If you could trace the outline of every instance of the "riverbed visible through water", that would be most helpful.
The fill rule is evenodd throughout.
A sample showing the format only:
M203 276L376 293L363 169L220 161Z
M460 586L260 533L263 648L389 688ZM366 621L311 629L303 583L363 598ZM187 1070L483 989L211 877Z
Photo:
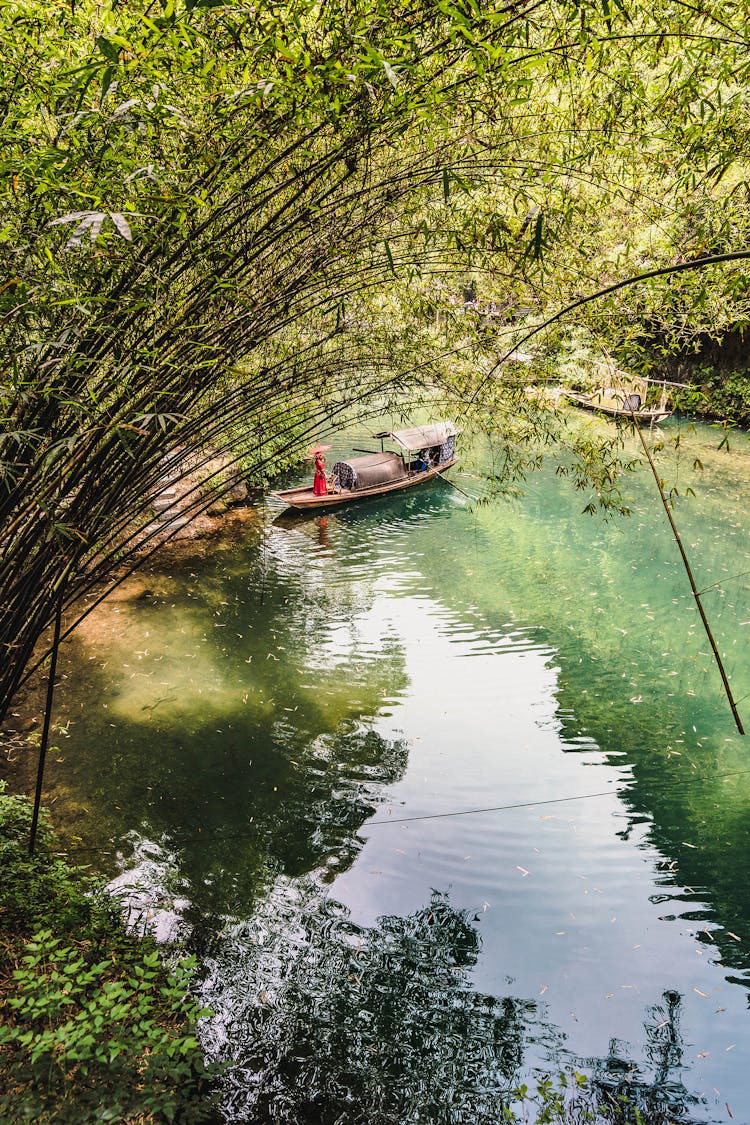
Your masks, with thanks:
M136 589L105 603L66 650L56 718L62 727L48 770L51 797L76 807L85 856L118 876L117 887L141 887L132 903L199 951L205 1000L215 1013L201 1029L208 1056L228 1062L221 1110L228 1122L494 1122L501 1092L572 1066L612 1091L627 1085L647 1104L664 1103L675 1121L750 1122L748 985L750 981L750 751L734 725L652 480L645 471L628 478L635 514L610 521L581 514L586 501L550 465L527 481L524 496L478 506L444 482L318 517L279 517L271 506L236 535L205 545L201 555L152 565ZM667 479L697 493L677 503L676 514L746 724L750 717L750 446L741 433L720 451L721 431L699 426L661 466ZM341 436L330 458L366 441L358 429ZM479 486L467 471L455 482L472 494Z

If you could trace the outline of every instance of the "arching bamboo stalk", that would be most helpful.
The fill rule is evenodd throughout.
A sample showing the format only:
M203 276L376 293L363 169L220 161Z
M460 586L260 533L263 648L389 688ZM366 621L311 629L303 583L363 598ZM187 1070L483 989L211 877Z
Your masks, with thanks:
M740 735L745 733L721 655L712 632L683 542L675 522L671 507L665 492L655 464L633 406L628 397L629 407L633 423L657 487L661 501L671 529L673 537L678 547L685 572L707 637L716 663L735 724Z

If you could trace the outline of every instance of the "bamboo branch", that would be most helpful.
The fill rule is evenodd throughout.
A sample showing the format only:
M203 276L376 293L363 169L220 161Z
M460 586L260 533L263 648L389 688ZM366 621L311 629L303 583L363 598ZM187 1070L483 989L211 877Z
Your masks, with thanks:
M701 620L719 671L726 696L739 734L744 735L745 731L736 705L725 668L709 623L685 548L674 519L671 506L666 496L651 453L646 442L632 403L628 397L628 403L634 425L655 481L663 507L670 525L672 533L679 550L682 561Z

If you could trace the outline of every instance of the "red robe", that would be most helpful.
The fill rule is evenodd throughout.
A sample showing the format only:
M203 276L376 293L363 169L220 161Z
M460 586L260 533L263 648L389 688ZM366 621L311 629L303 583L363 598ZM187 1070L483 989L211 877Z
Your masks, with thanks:
M327 484L325 472L325 459L319 454L315 459L315 474L313 488L314 495L318 496L327 494Z

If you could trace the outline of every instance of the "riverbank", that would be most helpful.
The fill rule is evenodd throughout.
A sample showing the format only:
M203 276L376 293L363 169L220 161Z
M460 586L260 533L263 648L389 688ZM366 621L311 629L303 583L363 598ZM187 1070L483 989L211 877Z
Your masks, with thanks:
M104 588L95 588L63 612L63 632L79 618L74 632L62 646L81 645L88 650L86 659L95 660L99 645L108 645L120 626L123 613L130 604L165 593L165 576L171 567L199 565L214 548L219 539L228 546L255 534L262 517L257 495L229 467L224 457L194 457L188 470L179 481L164 479L162 489L153 496L152 521L140 533L140 548L133 560L111 575L103 601ZM47 671L45 666L34 672L19 691L0 729L0 779L12 793L28 793L33 789L36 767L36 753L43 721ZM56 787L53 770L47 770L45 800L57 830L67 839L75 837L87 810L66 802L64 818L58 818L54 806L62 794ZM40 656L52 643L52 627L38 645ZM56 717L53 712L52 743L57 741ZM65 667L58 671L58 681L65 681ZM96 614L89 613L96 604Z
M674 409L709 423L723 424L750 430L750 380L744 371L727 372L711 368L699 368L688 376L694 381L692 387L674 392L672 398Z

